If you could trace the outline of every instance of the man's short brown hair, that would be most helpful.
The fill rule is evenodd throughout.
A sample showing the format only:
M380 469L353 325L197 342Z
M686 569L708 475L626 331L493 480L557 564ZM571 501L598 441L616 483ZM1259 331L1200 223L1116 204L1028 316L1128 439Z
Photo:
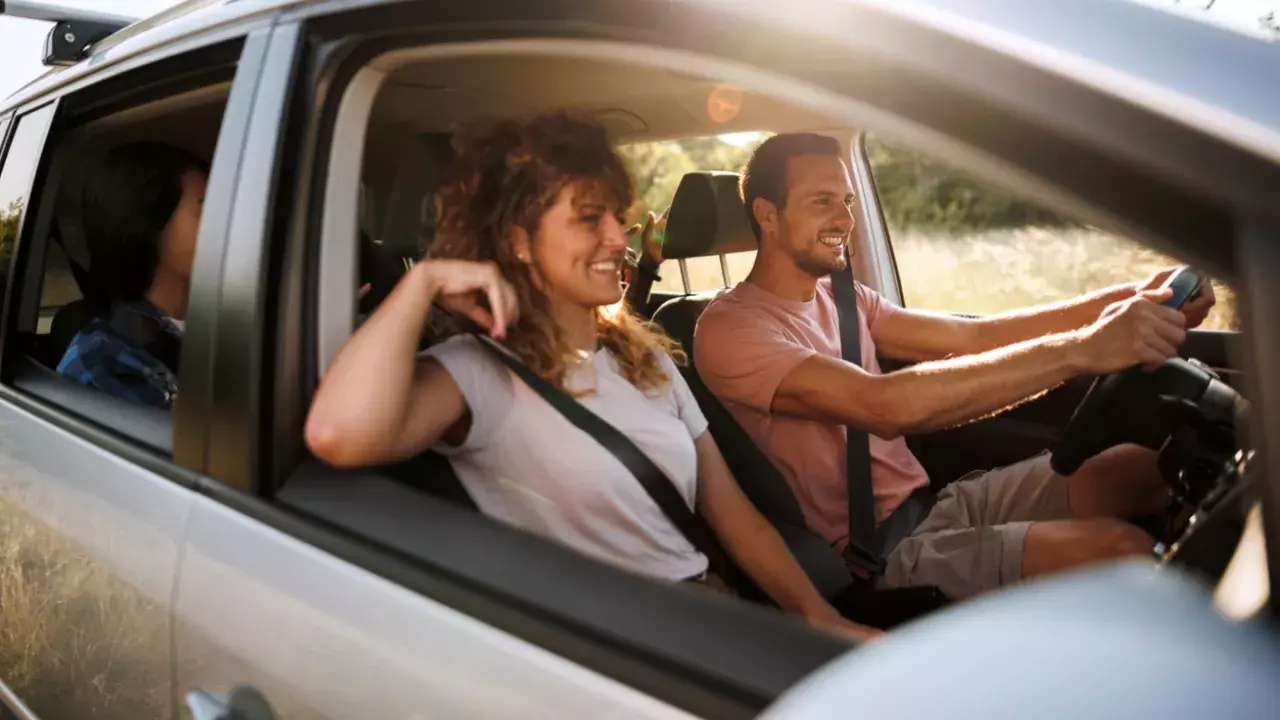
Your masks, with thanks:
M789 160L794 157L809 155L820 155L841 156L841 147L838 141L830 137L812 133L789 133L776 135L768 139L755 150L743 172L740 185L749 221L758 242L762 239L762 229L754 214L753 206L755 198L763 198L774 204L780 211L784 208L787 191L786 177Z

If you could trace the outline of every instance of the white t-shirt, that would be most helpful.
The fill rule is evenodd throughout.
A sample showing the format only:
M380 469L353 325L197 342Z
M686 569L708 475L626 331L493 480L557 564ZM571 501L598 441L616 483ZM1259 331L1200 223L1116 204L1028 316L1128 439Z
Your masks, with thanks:
M435 448L448 457L459 478L481 511L492 517L558 541L589 556L647 577L673 582L701 574L709 563L668 519L629 470L597 442L562 416L472 337L459 336L426 351L447 369L464 396L472 417L470 431L461 446ZM577 397L578 401L627 436L665 472L690 507L694 507L697 483L697 459L694 441L707 430L707 421L673 362L664 354L660 363L672 381L661 388L643 393L624 378L612 354L601 348L568 377L565 385L576 391L594 387L595 392Z

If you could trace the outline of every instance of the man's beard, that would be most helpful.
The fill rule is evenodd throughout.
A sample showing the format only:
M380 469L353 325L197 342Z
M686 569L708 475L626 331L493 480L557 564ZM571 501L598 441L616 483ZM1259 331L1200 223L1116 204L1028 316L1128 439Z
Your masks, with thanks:
M836 272L844 270L847 266L847 239L846 243L846 251L833 258L826 253L827 246L823 245L815 239L807 252L795 258L796 265L803 271L816 278L821 278Z

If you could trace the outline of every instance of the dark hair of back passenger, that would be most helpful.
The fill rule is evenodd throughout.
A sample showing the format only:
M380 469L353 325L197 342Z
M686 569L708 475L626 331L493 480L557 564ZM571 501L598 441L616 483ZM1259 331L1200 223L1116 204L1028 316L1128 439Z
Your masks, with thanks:
M158 264L162 234L178 206L182 195L182 176L190 170L208 171L207 164L189 152L166 144L151 142L135 142L114 147L95 160L86 173L83 188L82 221L90 262L89 272L91 287L86 289L87 299L101 310L115 303L143 300L152 283Z

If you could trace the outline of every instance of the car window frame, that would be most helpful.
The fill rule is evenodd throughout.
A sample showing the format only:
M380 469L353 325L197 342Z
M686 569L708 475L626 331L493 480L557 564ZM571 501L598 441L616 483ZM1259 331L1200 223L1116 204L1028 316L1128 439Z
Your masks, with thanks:
M1230 212L1207 196L1190 194L1166 182L1145 190L1142 199L1160 198L1192 201L1174 218L1152 215L1138 203L1118 199L1110 190L1132 184L1136 179L1155 178L1136 167L1104 162L1101 150L1062 143L1062 152L1084 150L1079 159L1093 169L1109 171L1104 183L1090 187L1077 176L1056 169L1053 157L1038 153L1035 144L1013 147L1003 143L1003 136L992 136L976 118L984 118L988 103L981 90L998 79L994 76L954 77L954 67L965 62L996 63L1002 80L1034 81L1067 89L1052 108L1045 107L1023 119L1011 114L993 127L1017 126L1020 131L1033 130L1043 136L1055 132L1042 118L1051 108L1062 121L1074 123L1081 132L1096 132L1111 140L1115 135L1099 125L1107 115L1090 112L1099 107L1108 111L1131 113L1123 119L1158 126L1162 132L1174 132L1164 119L1089 90L1070 77L1057 77L1043 72L1040 68L1015 58L999 66L981 42L957 43L951 37L946 47L909 71L910 79L928 81L921 85L924 96L933 98L922 106L873 108L867 117L879 116L882 126L892 120L902 132L898 139L909 142L923 135L946 150L939 154L952 162L964 157L964 166L988 180L998 177L1013 185L1031 175L1041 181L1036 192L1059 210L1074 204L1090 209L1090 217L1122 217L1140 230L1134 237L1158 237L1167 243L1180 242L1187 252L1210 258L1220 267L1231 252L1214 249L1176 227L1181 218L1189 216L1199 222L1198 228L1210 227L1230 230ZM421 26L443 11L453 22L474 7L451 6L444 10L419 4L403 3L393 8L380 3L367 3L346 17L356 19L343 27L343 33L387 32L389 26L401 31ZM906 36L922 42L941 34L934 28L906 23L899 17L890 22L876 15L879 9L832 5L833 15L877 23L894 31L868 38L865 46L877 50ZM750 62L743 56L740 44L717 43L716 38L702 38L696 42L674 36L661 38L673 47L706 50L706 56L725 62ZM291 7L282 12L283 19L309 23L352 8L332 1ZM273 338L278 359L285 356L295 359L315 353L315 346L307 347L297 334L286 333L284 338ZM876 88L860 85L856 79L841 76L839 94L860 103L865 92L875 101L886 102ZM276 417L276 437L296 438L302 414L284 408ZM754 6L742 9L715 6L716 19L737 22L749 14L758 23L767 11ZM314 308L300 309L301 300L275 317L278 328L303 324ZM784 57L770 62L769 72L782 72L778 77L803 76L823 87L829 80L818 81ZM271 458L259 464L263 472L254 494L269 495L271 488L262 485L279 477L280 466ZM635 38L634 28L614 17L614 24L594 25L593 31L606 35L616 28L628 28L626 33L611 36L618 41ZM285 276L280 305L292 286L304 286L308 281L304 274L291 272ZM1231 168L1239 178L1247 175L1240 170L1256 164L1232 149ZM272 403L300 394L297 389L273 388L264 392ZM306 216L308 193L300 192L292 198L291 213ZM302 157L296 161L306 170L304 186L324 158ZM307 89L331 84L335 79L315 67L307 67L306 72L315 74L316 85L306 85ZM280 512L267 503L252 503L242 492L231 495L262 513ZM326 102L323 90L297 102L310 110ZM283 252L287 256L303 252L306 243L293 239ZM713 14L710 9L680 7L663 8L662 13L695 12ZM1212 138L1198 135L1189 142L1200 150L1218 141ZM643 22L667 22L669 27L681 27L664 14L663 18L644 18ZM1254 229L1259 241L1267 224L1260 215ZM937 107L957 108L956 100L965 113L941 114ZM1016 108L1022 107L1007 93L1000 96L1004 104ZM509 36L521 34L510 21L503 30ZM291 135L309 131L305 123L297 127ZM305 298L308 293L300 292L290 297ZM864 47L850 57L869 51ZM384 18L381 25L370 18ZM1214 146L1213 151L1225 152L1222 147ZM907 73L906 68L894 67L897 71ZM1003 109L992 104L990 111Z
M13 114L11 113L0 114L0 169L2 169L7 148L7 141L8 131L11 125Z
M608 575L607 583L636 583L642 588L626 597L659 596L641 616L667 608L666 617L683 617L702 628L718 626L719 611L674 588L665 588L587 559L563 547L518 531L518 545L507 546L511 557L538 558L549 567L570 567L559 583L532 589L513 586L510 573L498 572L501 562L484 567L459 561L455 554L477 544L497 548L512 530L491 519L430 496L423 501L448 516L455 535L450 542L422 543L411 558L415 571L389 578L585 666L679 706L715 717L733 717L758 712L784 688L817 667L812 658L831 658L845 647L842 641L815 635L797 622L748 605L735 607L728 618L743 614L741 630L793 637L794 648L758 657L750 678L706 665L706 658L717 653L699 643L667 642L654 648L652 630L618 608L573 607L574 598L591 597L590 585L570 592L581 579ZM274 305L279 327L292 328L293 336L274 339L282 357L312 360L312 365L277 366L277 390L287 378L304 378L301 385L276 396L309 400L305 378L318 376L315 334L308 339L302 307L315 314L319 299L339 292L321 283L317 261L306 272L308 249L318 254L329 248L355 262L359 174L335 183L333 168L351 161L341 149L363 146L363 140L334 142L329 137L343 118L345 97L367 61L393 47L384 41L344 38L329 46L317 38L309 41L316 58L333 56L342 61L325 66L317 60L302 61L303 77L293 95L309 98L311 117L296 117L288 136L308 139L303 147L281 150L312 173L277 173L300 178L298 186L281 194L294 200L295 213L284 254L299 264L269 284L297 292L292 303L282 296ZM383 553L405 556L397 538L377 539L383 528L369 528L357 537L322 509L276 504L277 508L346 532L368 546L372 538ZM258 496L269 496L285 478L297 483L325 471L303 463L271 460L261 464L282 474L259 483ZM304 402L295 409L281 408L276 437L300 447ZM440 582L450 578L482 592L493 612L481 613L476 605L455 605L456 595ZM350 266L330 280L348 294L327 307L354 319L355 287ZM412 47L437 44L430 38L401 37L393 45ZM720 654L716 663L745 666L741 658ZM366 87L353 91L368 104L374 97ZM339 214L326 201L341 196L344 208ZM232 501L247 509L254 505L237 493ZM343 542L332 547L333 552L345 553ZM350 197L334 188L351 188ZM652 664L654 653L666 660ZM654 672L665 678L655 685Z
M864 273L859 280L899 307L905 307L900 271L893 249L891 236L882 209L866 144L868 133L864 130L859 130L849 143L851 172L858 200L857 207L857 228Z
M3 309L4 335L0 342L0 398L85 441L185 487L194 487L204 459L205 417L185 410L185 397L201 395L208 387L192 377L186 352L178 374L183 398L165 420L170 428L167 444L123 432L106 421L106 408L81 408L79 413L62 404L60 394L44 395L40 388L49 382L14 384L14 373L27 364L6 341L16 330L24 312L34 307L23 298L33 291L37 309L55 200L33 194L34 221L21 228L8 288L21 285L21 293L8 292ZM210 58L232 59L232 93L238 81L239 65L248 32L193 37L141 54L100 73L92 72L74 81L18 100L14 105L14 118L54 104L55 114L42 142L40 165L32 181L33 188L43 189L59 137L70 117L79 120L106 115L175 94L175 87L183 86L182 69L204 78ZM238 154L240 147L234 138L227 140L225 130L219 137L206 198L205 218L219 203L219 192L215 189L219 151L225 147ZM191 293L216 282L208 269L193 268ZM189 316L183 344L204 335L205 326ZM203 222L198 247L216 248L222 239L206 234ZM180 450L181 438L188 438L187 450ZM202 254L217 254L197 251L197 265Z
M874 200L861 203L859 223L862 228L862 247L866 251L861 261L868 267L868 278L864 283L900 307L928 312L938 312L963 317L975 318L986 314L970 309L951 309L907 304L897 252L881 201L867 144L870 135L865 131L858 131L852 147L851 164L856 189L861 197ZM992 185L983 179L973 175L969 181L996 192L1000 192L1034 208L1048 209L1034 200L1014 191ZM1189 336L1188 342L1192 344L1203 342L1208 336L1239 336L1239 329L1195 328ZM923 155L929 162L944 166L956 172L965 173L964 168L911 147L895 143L893 145L905 151ZM1139 241L1108 230L1099 230L1118 241L1141 247L1149 247ZM1046 303L1061 302L1075 296L1070 296L1042 301ZM1214 367L1215 371L1238 374L1238 370ZM1083 289L1085 294L1104 289L1104 286ZM1058 212L1063 218L1076 219L1067 212Z
M34 234L38 223L41 207L45 204L41 180L49 160L48 144L52 128L57 118L59 99L26 104L16 109L12 116L11 128L14 138L23 126L23 122L42 112L49 112L42 128L38 128L38 148L34 163L24 183L26 188L26 203L20 215L8 268L4 268L4 297L0 299L7 306L14 294L14 277L21 274L19 259L27 242L27 236ZM7 319L0 327L0 351L4 346L13 329ZM4 144L3 162L0 166L0 175L10 168L9 141ZM0 366L0 375L4 367Z

